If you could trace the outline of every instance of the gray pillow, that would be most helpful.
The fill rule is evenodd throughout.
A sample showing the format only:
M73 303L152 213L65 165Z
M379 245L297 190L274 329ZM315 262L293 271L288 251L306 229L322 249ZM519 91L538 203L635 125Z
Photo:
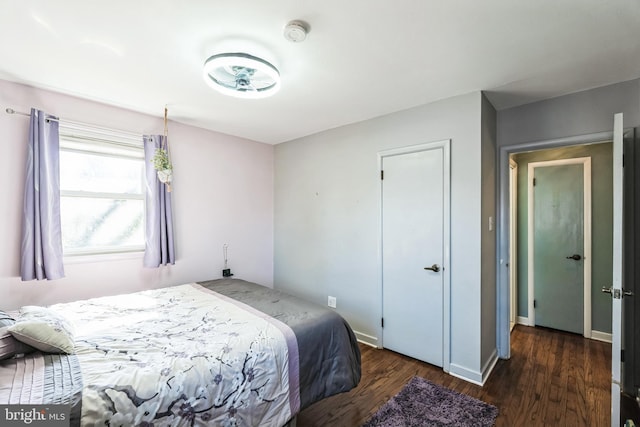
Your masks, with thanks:
M15 320L5 312L0 310L0 360L7 359L19 354L25 354L34 351L34 348L16 339L7 329L15 323Z

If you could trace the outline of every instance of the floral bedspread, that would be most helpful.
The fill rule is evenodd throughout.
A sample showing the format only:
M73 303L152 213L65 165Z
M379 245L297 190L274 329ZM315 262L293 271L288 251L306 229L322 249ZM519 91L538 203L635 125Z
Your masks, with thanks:
M51 306L76 324L76 354L81 367L83 384L81 425L136 426L282 426L299 411L297 343L292 331L284 324L250 308L195 284L147 291L122 296L106 297Z

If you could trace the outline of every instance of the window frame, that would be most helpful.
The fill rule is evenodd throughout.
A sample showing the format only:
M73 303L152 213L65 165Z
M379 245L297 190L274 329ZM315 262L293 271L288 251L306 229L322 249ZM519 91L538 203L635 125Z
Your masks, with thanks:
M60 152L70 152L85 155L125 159L141 160L143 166L140 176L140 193L122 193L73 190L65 190L60 185L60 198L100 199L109 200L141 200L143 204L142 221L143 234L146 229L146 194L144 146L142 136L98 129L94 129L65 125L61 123L59 128ZM145 249L144 234L143 241L137 245L122 245L96 248L74 249L63 248L63 257L67 260L85 260L99 258L107 259L117 257L127 258L133 256L142 255ZM100 151L100 147L104 150L122 150L118 153ZM61 217L65 214L61 211Z

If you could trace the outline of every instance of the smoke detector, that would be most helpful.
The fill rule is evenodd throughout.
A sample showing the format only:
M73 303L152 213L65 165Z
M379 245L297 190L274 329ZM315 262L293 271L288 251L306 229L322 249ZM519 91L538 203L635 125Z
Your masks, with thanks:
M298 20L293 20L286 24L284 28L283 33L284 37L289 41L296 43L301 42L305 40L309 29L308 24L302 21Z

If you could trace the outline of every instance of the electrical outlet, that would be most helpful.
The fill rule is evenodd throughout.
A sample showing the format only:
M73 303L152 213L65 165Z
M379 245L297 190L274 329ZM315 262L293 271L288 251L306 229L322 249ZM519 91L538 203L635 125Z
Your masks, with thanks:
M337 301L336 297L330 296L328 296L328 306L331 308L336 308L337 302Z

